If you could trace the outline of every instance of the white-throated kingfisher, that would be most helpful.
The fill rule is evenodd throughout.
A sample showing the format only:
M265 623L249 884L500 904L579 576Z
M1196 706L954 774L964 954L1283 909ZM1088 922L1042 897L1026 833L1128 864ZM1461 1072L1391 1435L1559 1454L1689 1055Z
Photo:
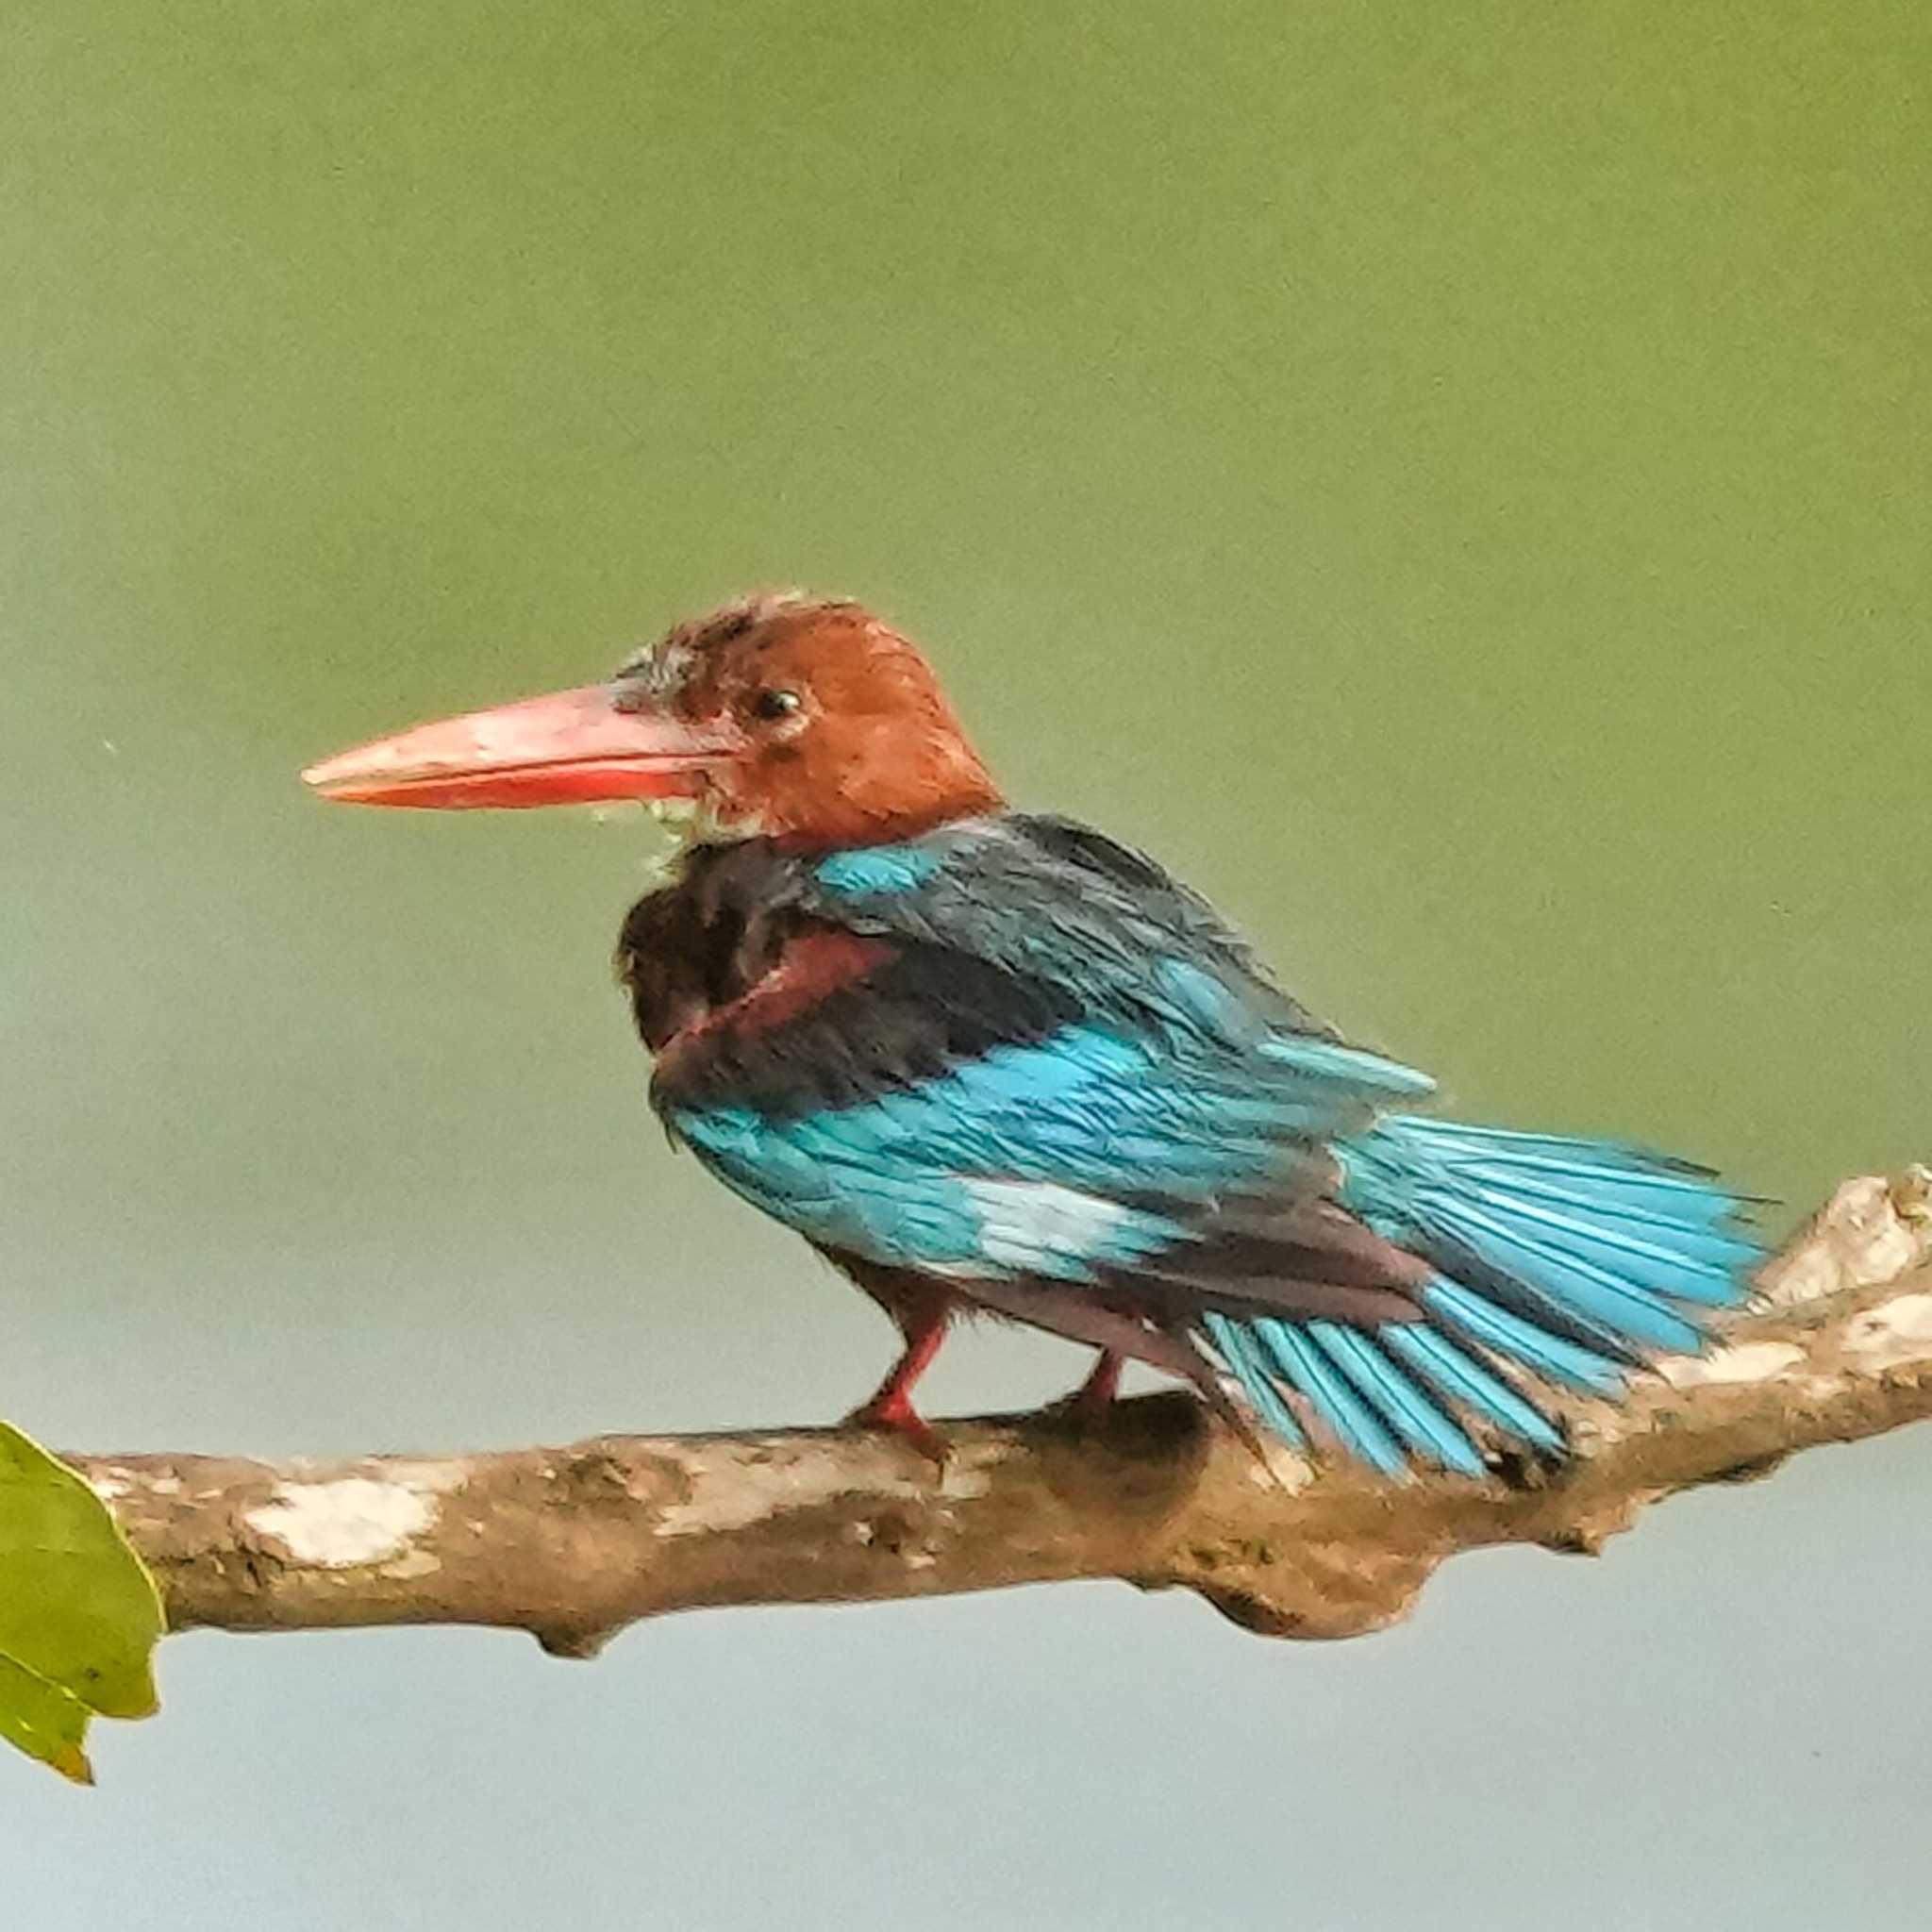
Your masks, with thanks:
M1074 821L1009 810L915 646L858 605L789 593L746 599L673 629L602 683L420 727L325 760L304 774L327 798L396 807L518 807L614 800L681 801L687 838L670 882L631 908L618 943L619 967L655 1067L650 1098L673 1134L732 1190L799 1233L883 1306L904 1334L904 1354L858 1418L937 1449L910 1397L956 1313L985 1309L1099 1349L1080 1401L1104 1406L1127 1357L1186 1378L1245 1428L1255 1420L1298 1447L1340 1449L1392 1476L1423 1463L1474 1476L1503 1445L1559 1457L1565 1441L1538 1395L1549 1384L1617 1400L1633 1367L1702 1345L1709 1311L1740 1302L1760 1252L1739 1224L1740 1200L1701 1168L1615 1142L1466 1125L1422 1115L1429 1076L1345 1041L1278 988L1236 930L1152 860Z

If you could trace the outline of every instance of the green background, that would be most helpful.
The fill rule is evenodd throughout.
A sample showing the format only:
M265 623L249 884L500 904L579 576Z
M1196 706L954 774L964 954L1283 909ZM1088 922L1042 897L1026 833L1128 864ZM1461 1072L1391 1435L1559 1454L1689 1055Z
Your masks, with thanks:
M890 1336L864 1303L660 1144L605 957L646 844L631 822L328 811L293 781L310 758L417 718L597 675L636 640L741 588L797 581L866 597L926 641L1011 791L1152 846L1249 925L1298 991L1355 1034L1437 1070L1455 1106L1498 1121L1624 1132L1710 1158L1800 1212L1841 1175L1932 1156L1926 1012L1927 19L1917 0L1747 5L505 5L7 0L0 121L0 1413L72 1447L333 1452L830 1418L872 1385ZM98 1794L0 1763L8 1921L55 1928L1005 1926L1623 1927L1922 1925L1930 1439L1815 1457L1768 1486L1675 1504L1596 1567L1518 1554L1458 1563L1406 1629L1332 1651L1260 1644L1186 1602L1098 1586L902 1608L695 1616L635 1633L589 1670L477 1632L168 1645L160 1722L97 1737ZM1026 1337L962 1339L929 1385L939 1411L1045 1396L1082 1364Z

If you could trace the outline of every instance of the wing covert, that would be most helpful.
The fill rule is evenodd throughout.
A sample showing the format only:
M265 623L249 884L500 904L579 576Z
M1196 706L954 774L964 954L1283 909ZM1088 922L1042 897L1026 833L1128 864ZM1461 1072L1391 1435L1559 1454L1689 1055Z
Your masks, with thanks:
M803 918L880 947L875 968L778 1025L734 1041L726 1028L658 1091L669 1124L732 1188L821 1245L964 1280L1049 1279L1132 1291L1164 1306L1210 1285L1239 1305L1281 1302L1291 1281L1321 1284L1323 1312L1347 1314L1352 1292L1374 1291L1377 1312L1405 1275L1391 1246L1331 1203L1310 1215L1340 1179L1327 1143L1366 1128L1385 1106L1429 1091L1427 1076L1341 1042L1263 978L1244 945L1207 905L1147 860L1065 821L970 820L904 844L842 851L810 864L789 888Z

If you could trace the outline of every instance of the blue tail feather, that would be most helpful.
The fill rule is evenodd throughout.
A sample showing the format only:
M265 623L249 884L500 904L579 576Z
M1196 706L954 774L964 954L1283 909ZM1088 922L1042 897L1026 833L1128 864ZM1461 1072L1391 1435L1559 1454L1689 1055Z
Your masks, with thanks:
M1445 1467L1466 1474L1480 1475L1483 1468L1482 1458L1464 1431L1364 1333L1328 1321L1309 1324L1309 1337L1412 1449Z
M1580 1210L1571 1194L1516 1176L1510 1189L1514 1216L1555 1237L1574 1255L1588 1257L1654 1293L1706 1306L1725 1307L1738 1300L1738 1273L1761 1258L1758 1247L1734 1235L1704 1230L1627 1208L1620 1210L1613 1224L1601 1221L1594 1204Z
M1537 1326L1465 1286L1441 1276L1422 1293L1424 1306L1452 1328L1468 1336L1502 1360L1518 1363L1543 1378L1581 1392L1614 1399L1623 1394L1626 1379L1622 1364Z
M1550 1304L1558 1318L1584 1323L1614 1349L1622 1341L1679 1352L1696 1350L1702 1338L1699 1328L1657 1295L1604 1269L1557 1240L1539 1236L1534 1223L1524 1222L1512 1203L1507 1212L1462 1200L1425 1194L1420 1200L1431 1225L1482 1262L1527 1291L1533 1300Z
M1441 1391L1507 1432L1551 1455L1561 1453L1562 1436L1540 1411L1437 1329L1419 1324L1390 1324L1377 1333L1383 1345L1424 1375Z
M1264 1318L1251 1324L1252 1331L1259 1337L1280 1376L1300 1391L1348 1450L1388 1475L1401 1475L1408 1467L1401 1446L1377 1416L1356 1393L1299 1325Z
M1710 1191L1716 1171L1678 1156L1663 1154L1627 1142L1530 1129L1506 1128L1424 1115L1389 1115L1377 1126L1385 1138L1415 1144L1456 1146L1476 1158L1545 1161L1570 1172L1639 1174L1657 1186L1685 1186L1702 1193Z
M1351 1454L1391 1474L1414 1457L1474 1474L1482 1463L1464 1424L1471 1419L1550 1455L1562 1453L1558 1430L1505 1375L1511 1370L1607 1400L1623 1396L1628 1366L1657 1352L1693 1352L1705 1341L1707 1311L1740 1304L1761 1250L1739 1225L1743 1202L1702 1168L1624 1144L1388 1115L1365 1133L1336 1143L1343 1173L1340 1202L1381 1235L1430 1261L1439 1272L1419 1296L1426 1320L1362 1329L1331 1323L1208 1317L1208 1334L1267 1423L1291 1391Z
M1247 1328L1222 1312L1205 1311L1202 1322L1263 1422L1293 1448L1306 1448L1307 1437L1282 1399L1270 1368L1254 1335Z
M1738 1227L1741 1201L1701 1168L1618 1143L1476 1127L1407 1116L1390 1116L1342 1145L1342 1203L1387 1237L1436 1262L1453 1281L1458 1261L1473 1260L1481 1273L1516 1291L1511 1302L1550 1307L1561 1325L1601 1335L1607 1353L1695 1349L1703 1333L1695 1309L1733 1306L1743 1299L1759 1249Z

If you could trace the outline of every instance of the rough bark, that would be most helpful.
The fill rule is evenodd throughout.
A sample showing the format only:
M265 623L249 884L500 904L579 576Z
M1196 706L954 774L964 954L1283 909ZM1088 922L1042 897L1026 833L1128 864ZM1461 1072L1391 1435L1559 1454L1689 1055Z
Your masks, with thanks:
M899 1599L1080 1577L1119 1577L1143 1588L1190 1587L1250 1629L1281 1636L1345 1637L1376 1629L1407 1614L1435 1566L1457 1552L1511 1541L1591 1553L1656 1499L1692 1486L1763 1474L1795 1450L1877 1434L1932 1412L1932 1171L1918 1167L1899 1181L1853 1180L1762 1274L1759 1304L1729 1323L1709 1355L1668 1359L1637 1381L1626 1407L1574 1399L1560 1404L1578 1453L1559 1470L1504 1462L1483 1482L1435 1475L1400 1485L1282 1456L1270 1470L1182 1393L1123 1402L1106 1425L1083 1430L1049 1414L940 1424L950 1457L941 1473L895 1440L839 1430L596 1439L561 1448L280 1464L193 1454L71 1457L108 1501L160 1582L173 1627L267 1630L458 1622L528 1629L553 1653L585 1657L635 1620L702 1606Z

